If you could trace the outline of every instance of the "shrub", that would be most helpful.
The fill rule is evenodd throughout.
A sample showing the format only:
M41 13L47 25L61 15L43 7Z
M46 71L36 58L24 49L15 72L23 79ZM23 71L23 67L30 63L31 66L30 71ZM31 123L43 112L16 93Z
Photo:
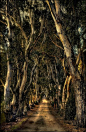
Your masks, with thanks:
M1 112L1 116L0 123L1 124L6 122L6 120L4 112Z

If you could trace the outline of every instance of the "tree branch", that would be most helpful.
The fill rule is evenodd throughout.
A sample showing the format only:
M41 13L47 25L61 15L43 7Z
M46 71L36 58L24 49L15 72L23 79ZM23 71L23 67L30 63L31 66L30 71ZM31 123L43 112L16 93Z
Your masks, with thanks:
M0 81L1 81L3 88L5 85L2 80L1 78Z
M7 23L0 20L0 22L6 25L7 25Z
M21 24L18 24L14 17L12 17L8 12L7 15L13 19L16 24L16 26L18 26L22 33L26 41L26 43L28 39L24 31L20 25ZM6 14L5 12L1 11L0 10L1 13L5 13Z
M49 36L53 44L54 44L59 48L63 50L64 50L61 46L57 45L51 38L50 36Z

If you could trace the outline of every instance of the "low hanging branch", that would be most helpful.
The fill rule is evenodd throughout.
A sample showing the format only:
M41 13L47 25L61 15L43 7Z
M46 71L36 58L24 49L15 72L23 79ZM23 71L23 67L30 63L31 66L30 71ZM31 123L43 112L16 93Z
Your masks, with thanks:
M40 32L37 38L36 38L34 42L32 43L35 45L30 48L30 54L33 50L33 48L34 50L37 43L39 38L40 38L41 34Z
M59 37L56 36L58 35L54 34L56 38L58 38L60 40Z
M0 81L1 82L3 87L5 86L5 85L2 80L1 78Z
M57 45L51 38L50 35L49 37L53 44L54 44L59 48L63 50L64 50L61 46Z

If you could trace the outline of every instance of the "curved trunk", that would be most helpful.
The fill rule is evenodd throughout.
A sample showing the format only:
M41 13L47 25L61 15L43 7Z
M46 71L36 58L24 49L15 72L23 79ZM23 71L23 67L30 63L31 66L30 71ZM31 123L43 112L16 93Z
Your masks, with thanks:
M61 109L64 109L65 103L65 89L67 88L65 88L68 81L68 77L67 75L64 85L62 95L62 102Z
M62 42L67 59L68 57L69 66L70 64L71 74L74 75L74 68L72 64L71 53L71 46L68 40L66 35L65 34L64 30L63 29L60 20L61 22L60 8L59 2L55 0L55 5L56 9L55 16L53 12L54 12L52 9L48 0L46 0L46 1L48 5L53 19L55 23L57 33L59 37L61 42Z
M67 97L65 102L65 106L67 102L70 94L69 93L69 86L72 76L70 75L68 79L67 86Z
M23 111L22 112L23 108L22 95L24 91L25 86L27 79L27 67L28 67L26 63L27 62L24 62L23 69L23 74L24 72L21 84L19 91L19 107L17 113L18 114L20 114L21 115Z
M83 126L81 125L86 126L86 122L85 124L86 120L85 113L84 109L85 105L83 98L83 95L81 91L82 91L81 88L82 90L81 83L81 78L78 72L79 71L76 71L73 65L71 55L71 46L68 40L64 30L63 29L61 23L60 7L59 0L54 0L55 3L56 13L50 5L49 1L47 0L46 1L48 5L53 19L55 23L57 33L63 45L66 56L67 57L70 68L70 70L71 74L74 79L74 85L75 93L76 109L77 125L81 126Z
M19 91L19 96L21 100L22 93L24 92L25 84L27 80L27 66L26 62L24 62L23 71L24 75L23 73L23 76L21 84Z
M70 74L69 78L67 75L64 85L62 95L62 102L61 109L64 109L68 100L69 96L69 87L70 81L72 77ZM65 99L65 91L67 85L67 97Z

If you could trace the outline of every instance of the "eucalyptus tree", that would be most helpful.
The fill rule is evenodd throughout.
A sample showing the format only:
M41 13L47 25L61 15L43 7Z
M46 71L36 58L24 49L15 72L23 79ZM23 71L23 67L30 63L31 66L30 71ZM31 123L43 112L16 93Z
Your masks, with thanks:
M74 83L73 83L75 91L76 107L76 114L77 124L81 126L85 126L86 122L85 113L85 100L83 98L83 92L82 94L83 89L82 84L81 86L82 82L82 78L79 73L77 69L76 69L74 64L73 66L72 53L72 46L70 42L67 37L66 32L64 30L61 21L62 23L61 11L60 4L59 2L61 1L56 0L52 2L54 2L54 6L53 8L52 3L49 2L51 1L46 0L47 3L51 13L53 19L55 24L57 33L63 45L64 49L68 62L68 63L70 67L70 73L72 77L73 75L73 79L72 79Z
M10 100L10 92L11 78L11 65L9 60L10 54L11 53L7 52L7 72L6 81L4 87L4 102L5 110L8 109L9 109L9 108L10 103L9 105ZM6 45L8 45L6 47L8 51L11 44L11 40L10 42L11 38L11 34L10 25L10 19L8 15L9 11L9 1L10 0L6 1L6 6L4 6L6 13L5 11L6 15L6 23L7 27L6 25L7 32L5 36Z
M9 27L8 27L12 34L12 39L8 39L11 36L8 31L7 36L8 41L9 40L10 48L9 46L12 66L12 74L11 87L11 91L13 91L13 98L11 104L15 104L18 100L19 105L18 109L17 114L19 113L22 114L22 110L24 105L23 103L26 95L27 97L29 93L31 88L31 85L33 85L33 82L36 82L36 87L38 87L38 82L40 82L39 86L46 87L54 87L56 84L58 88L60 84L63 85L62 101L67 102L69 97L69 88L70 80L74 81L73 85L75 90L76 104L76 112L77 124L81 125L85 125L86 121L84 114L85 110L85 102L83 98L83 93L85 90L85 84L83 87L83 81L85 82L86 77L84 73L85 69L85 44L86 43L81 45L80 40L81 42L83 37L84 43L85 42L85 38L84 37L86 30L83 31L83 34L79 34L77 31L81 29L81 25L85 26L84 22L85 20L85 15L81 16L79 15L78 10L79 9L80 14L84 14L85 13L84 0L82 2L82 6L80 8L80 3L81 1L77 2L72 0L69 3L68 1L48 0L43 1L41 0L36 0L30 1L32 0L27 0L23 1L19 0L20 1L6 1L10 3L10 6L7 7L10 9L7 13L7 18L4 23L7 24L7 22ZM66 85L67 87L67 97L65 100L64 95L64 90ZM2 9L0 12L6 16L6 14ZM35 57L39 57L37 58L38 64L36 61ZM84 63L84 68L80 66ZM14 52L12 49L13 47L15 50ZM45 80L49 81L51 82L45 82L47 81ZM53 56L54 57L49 57L49 56ZM64 77L63 74L63 70L64 72ZM77 50L77 52L74 51ZM13 7L12 9L10 8ZM54 61L55 58L55 63ZM31 69L30 67L31 64Z

